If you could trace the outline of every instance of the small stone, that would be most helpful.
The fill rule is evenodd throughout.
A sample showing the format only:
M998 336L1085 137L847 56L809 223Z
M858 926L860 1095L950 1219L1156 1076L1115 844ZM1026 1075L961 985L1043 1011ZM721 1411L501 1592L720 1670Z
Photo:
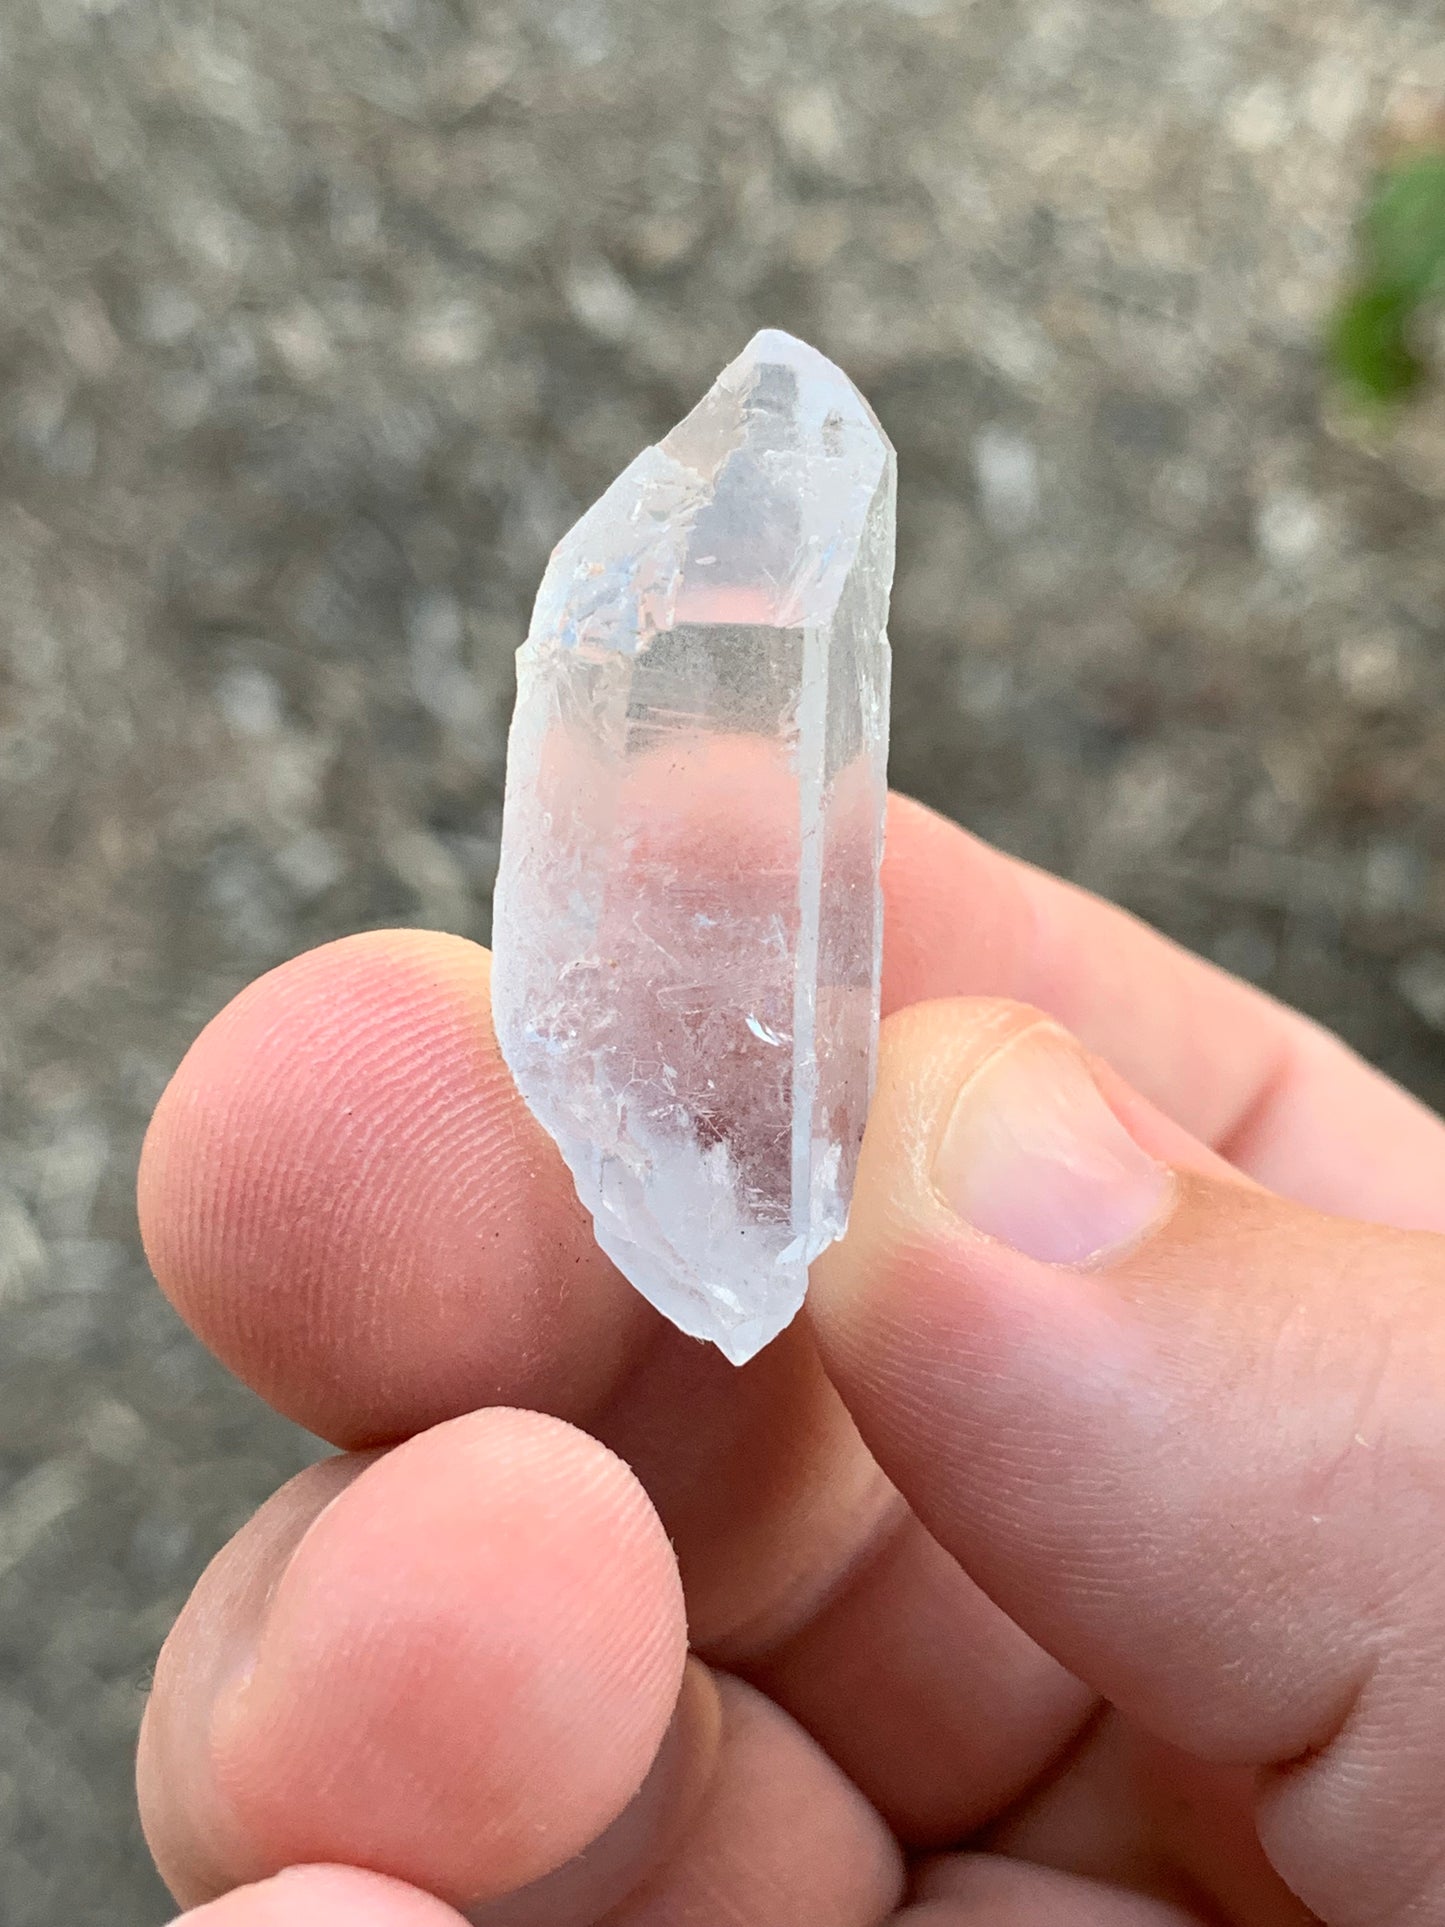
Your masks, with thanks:
M606 1254L661 1312L741 1365L787 1325L803 1302L809 1263L844 1231L872 1081L878 1017L889 669L886 617L894 561L894 452L867 403L836 366L803 343L771 329L759 334L669 437L641 454L554 550L519 659L494 922L493 1008L501 1048L525 1101L559 1145Z

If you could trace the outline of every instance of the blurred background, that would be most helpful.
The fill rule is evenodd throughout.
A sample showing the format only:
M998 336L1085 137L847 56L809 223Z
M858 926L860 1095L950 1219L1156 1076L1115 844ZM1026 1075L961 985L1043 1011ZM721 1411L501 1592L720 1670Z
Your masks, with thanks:
M404 921L486 936L513 652L550 544L641 444L668 428L758 324L783 324L840 359L871 396L902 457L894 781L1006 846L1085 881L1325 1020L1431 1100L1445 1100L1445 411L1427 395L1391 422L1362 415L1328 378L1323 349L1376 167L1429 128L1445 93L1439 0L279 0L9 0L0 22L0 1920L10 1927L148 1927L170 1916L133 1822L129 1756L148 1668L188 1585L225 1534L316 1447L230 1384L182 1331L147 1278L132 1224L133 1167L146 1115L191 1036L245 980L308 945L363 926Z

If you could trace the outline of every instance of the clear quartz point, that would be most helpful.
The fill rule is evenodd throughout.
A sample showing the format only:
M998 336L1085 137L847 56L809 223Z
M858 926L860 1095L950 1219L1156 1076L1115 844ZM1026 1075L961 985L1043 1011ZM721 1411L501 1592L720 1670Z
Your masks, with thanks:
M501 1049L526 1102L560 1147L605 1252L644 1296L678 1326L743 1364L792 1320L804 1298L809 1262L844 1232L873 1074L878 1015L890 653L885 628L894 557L895 469L892 447L865 400L836 366L804 343L772 329L758 334L667 439L639 455L553 551L518 662L494 928L493 1008Z

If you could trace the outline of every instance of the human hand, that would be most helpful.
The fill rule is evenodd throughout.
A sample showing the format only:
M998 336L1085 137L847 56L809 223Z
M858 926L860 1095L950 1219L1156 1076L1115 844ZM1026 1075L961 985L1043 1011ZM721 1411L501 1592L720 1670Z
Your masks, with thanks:
M459 1910L482 1927L873 1927L1178 1927L1445 1923L1445 1576L1445 1126L1319 1031L1088 897L996 855L910 803L890 818L882 1065L849 1238L817 1264L807 1316L742 1373L665 1326L600 1257L555 1151L521 1106L490 1040L486 954L456 939L394 932L349 939L291 963L247 990L198 1040L159 1107L141 1167L141 1220L158 1279L197 1332L266 1399L344 1449L277 1493L205 1574L162 1654L141 1742L141 1809L160 1867L196 1927L454 1927Z

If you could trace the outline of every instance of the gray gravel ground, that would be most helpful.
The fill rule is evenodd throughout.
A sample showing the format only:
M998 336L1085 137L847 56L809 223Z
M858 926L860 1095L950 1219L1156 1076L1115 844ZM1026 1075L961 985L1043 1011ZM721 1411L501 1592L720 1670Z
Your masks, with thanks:
M670 424L758 323L788 325L842 359L875 399L903 464L895 779L1001 842L1088 881L1326 1019L1431 1098L1445 1098L1445 407L1376 445L1322 393L1316 346L1380 141L1445 91L1439 0L438 0L8 0L0 20L0 1919L4 1927L144 1927L168 1917L133 1823L128 1759L148 1665L198 1566L262 1496L315 1448L225 1380L164 1310L137 1254L129 1192L143 1120L189 1037L246 978L325 936L400 920L486 934L512 651L550 542L639 446Z

